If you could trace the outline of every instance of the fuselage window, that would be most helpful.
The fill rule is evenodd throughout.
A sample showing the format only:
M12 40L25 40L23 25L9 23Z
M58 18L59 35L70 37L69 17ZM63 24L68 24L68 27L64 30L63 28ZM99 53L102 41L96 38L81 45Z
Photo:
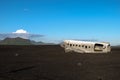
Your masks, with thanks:
M74 44L73 45L74 47Z
M69 45L72 46L72 44Z
M78 46L81 47L81 45Z
M90 46L89 47L90 49Z
M76 44L76 46L77 46L77 45Z
M84 47L84 45L81 46Z
M84 47L87 48L87 46Z

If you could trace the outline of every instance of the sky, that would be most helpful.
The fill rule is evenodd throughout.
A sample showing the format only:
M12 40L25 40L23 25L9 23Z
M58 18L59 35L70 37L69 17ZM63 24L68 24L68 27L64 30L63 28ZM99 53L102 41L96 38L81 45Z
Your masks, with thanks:
M43 38L35 38L37 41L42 40L46 41L47 42L58 42L62 40L69 39L79 39L104 41L109 42L113 45L120 45L120 35L119 37L120 31L120 1L118 0L0 0L0 33L3 34L7 34L12 33L18 30L23 30L23 32L25 31L28 33L32 34L45 35L41 37Z

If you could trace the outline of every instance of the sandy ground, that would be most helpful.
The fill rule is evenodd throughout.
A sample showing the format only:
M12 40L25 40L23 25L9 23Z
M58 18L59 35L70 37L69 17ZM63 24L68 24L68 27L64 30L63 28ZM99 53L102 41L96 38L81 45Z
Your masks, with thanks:
M107 54L82 54L71 52L73 53L64 53L64 49L59 46L55 45L50 46L46 46L42 45L44 46L0 46L0 80L120 80L120 48L117 47L113 48L112 47L112 52Z

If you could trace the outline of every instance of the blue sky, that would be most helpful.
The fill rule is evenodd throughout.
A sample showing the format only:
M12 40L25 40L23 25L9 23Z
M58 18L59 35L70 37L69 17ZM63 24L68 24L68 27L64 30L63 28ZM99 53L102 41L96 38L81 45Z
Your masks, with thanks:
M66 39L93 39L101 41L107 41L114 45L120 44L120 35L119 37L120 31L120 1L118 0L0 0L0 33L10 33L14 32L19 29L23 29L32 34L37 34L44 35L46 41L58 41Z

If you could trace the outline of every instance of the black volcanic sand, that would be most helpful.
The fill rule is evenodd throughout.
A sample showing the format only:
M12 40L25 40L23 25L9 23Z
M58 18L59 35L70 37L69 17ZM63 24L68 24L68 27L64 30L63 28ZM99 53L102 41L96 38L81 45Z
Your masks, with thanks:
M0 80L120 80L120 48L112 48L112 52L107 54L87 54L73 53L75 52L69 53L64 53L64 49L57 45L45 46L46 45L40 46L2 46L1 44L0 49Z

